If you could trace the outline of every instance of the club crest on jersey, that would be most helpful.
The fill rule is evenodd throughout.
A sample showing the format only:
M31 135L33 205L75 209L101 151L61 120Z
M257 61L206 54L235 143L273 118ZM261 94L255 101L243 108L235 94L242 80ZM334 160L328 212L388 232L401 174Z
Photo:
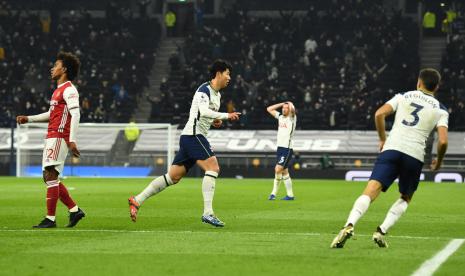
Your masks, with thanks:
M55 106L58 105L58 101L54 100L51 100L50 103L51 106Z
M280 122L279 127L283 128L287 128L287 124L285 123L281 123Z

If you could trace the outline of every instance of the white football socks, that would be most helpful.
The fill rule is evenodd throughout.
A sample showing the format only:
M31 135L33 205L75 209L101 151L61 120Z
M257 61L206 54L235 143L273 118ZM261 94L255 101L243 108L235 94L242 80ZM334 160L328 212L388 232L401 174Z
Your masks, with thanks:
M212 205L214 194L216 179L218 177L218 173L214 171L206 171L203 179L202 186L202 190L204 202L204 212L203 214L204 216L213 214L213 210Z
M401 198L396 201L391 207L388 212L384 221L380 226L381 231L383 231L383 233L387 233L388 229L393 226L396 222L405 212L408 206L408 202L404 200Z
M276 196L278 192L281 179L282 179L282 174L275 174L274 185L273 184L273 189L271 194Z
M283 180L286 188L287 194L287 196L292 197L294 197L292 186L292 181L289 174L284 176L283 175Z
M162 191L168 186L173 184L173 182L170 177L168 173L164 175L160 176L155 179L139 194L135 197L136 201L140 204L142 204L145 200L154 195Z
M69 212L77 212L79 209L78 205L76 205L70 209L69 208Z
M55 221L56 217L57 216L51 216L47 215L46 218L52 221Z
M368 209L371 202L371 198L369 196L365 195L361 195L355 202L352 209L350 213L347 221L345 225L346 226L347 226L351 223L354 227L356 223L359 219L360 219L367 210Z

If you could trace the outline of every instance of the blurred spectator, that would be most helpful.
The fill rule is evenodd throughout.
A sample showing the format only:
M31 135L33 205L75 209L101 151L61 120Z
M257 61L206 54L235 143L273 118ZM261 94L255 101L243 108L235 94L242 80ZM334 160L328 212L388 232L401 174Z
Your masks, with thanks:
M139 9L139 13L142 18L148 17L147 16L147 8L150 3L150 0L139 0L138 3Z
M136 123L134 119L131 119L129 123L126 126L124 132L127 143L126 152L127 156L131 151L139 137L140 133L140 130Z
M172 37L176 35L175 31L176 17L175 13L171 11L168 11L165 15L165 24L167 31L167 33L168 37Z
M423 19L423 28L425 32L426 35L430 35L433 34L436 27L436 16L433 12L429 11L428 11L424 14Z
M159 97L152 97L148 95L147 96L146 98L149 103L151 103L151 109L150 120L148 120L152 122L155 118L155 121L160 115L162 107L161 101Z
M234 103L231 99L227 102L226 107L226 108L227 111L225 112L230 113L235 112L235 107Z
M316 51L317 45L316 41L311 37L305 41L305 52L307 56L315 52Z

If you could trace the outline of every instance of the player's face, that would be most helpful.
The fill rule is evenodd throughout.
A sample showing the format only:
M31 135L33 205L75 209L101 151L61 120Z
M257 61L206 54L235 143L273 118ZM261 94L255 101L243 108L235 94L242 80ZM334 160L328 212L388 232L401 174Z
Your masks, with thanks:
M284 116L288 116L290 111L289 104L284 104L282 110L282 112Z
M57 60L51 70L51 76L52 80L57 80L64 74L66 69L63 65L61 60Z
M230 72L229 68L228 70L227 68L224 72L220 73L220 82L223 88L227 87L231 79Z

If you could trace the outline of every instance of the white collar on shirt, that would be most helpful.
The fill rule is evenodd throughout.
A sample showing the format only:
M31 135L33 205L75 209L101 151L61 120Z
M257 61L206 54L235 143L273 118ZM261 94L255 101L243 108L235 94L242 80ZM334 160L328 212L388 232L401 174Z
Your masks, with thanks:
M58 86L57 88L59 88L66 84L67 83L71 81L67 81L59 85Z

